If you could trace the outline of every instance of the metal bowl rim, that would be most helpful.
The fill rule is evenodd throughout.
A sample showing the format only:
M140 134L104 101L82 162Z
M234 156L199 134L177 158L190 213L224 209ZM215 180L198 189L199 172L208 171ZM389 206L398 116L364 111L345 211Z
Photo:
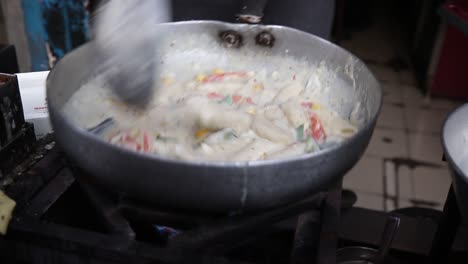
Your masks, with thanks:
M449 121L450 123L454 116L457 116L464 112L468 113L468 103L465 104L460 106L449 115L446 118L443 124L443 127L441 135L441 141L443 149L443 152L451 168L459 175L460 175L465 182L468 183L468 172L464 172L458 164L453 158L450 148L447 145L446 139L448 136L449 130L448 132L448 127Z

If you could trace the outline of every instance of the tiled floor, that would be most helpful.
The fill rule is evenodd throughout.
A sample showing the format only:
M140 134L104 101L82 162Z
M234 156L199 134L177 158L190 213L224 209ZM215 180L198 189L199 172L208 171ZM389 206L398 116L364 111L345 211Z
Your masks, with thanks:
M365 154L359 162L344 178L344 187L355 191L358 196L357 206L378 210L390 211L399 208L411 206L417 206L441 209L445 200L451 181L447 166L442 160L442 153L440 133L443 122L448 114L461 103L440 99L428 98L418 89L413 73L409 67L398 71L389 66L388 62L395 58L402 58L403 62L408 59L402 48L401 37L397 33L394 26L382 18L376 20L375 24L363 32L353 33L350 39L342 43L343 47L349 50L366 62L371 70L380 81L384 92L384 104L373 136Z

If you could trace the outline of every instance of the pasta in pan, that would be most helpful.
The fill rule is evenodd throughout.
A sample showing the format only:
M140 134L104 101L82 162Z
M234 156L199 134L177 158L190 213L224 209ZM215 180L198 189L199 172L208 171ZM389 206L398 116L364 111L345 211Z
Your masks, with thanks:
M65 106L66 112L84 127L98 123L112 114L115 125L101 135L110 143L139 152L151 153L184 160L235 161L274 159L300 155L320 150L352 136L356 133L357 127L321 102L313 99L317 92L306 88L305 82L294 75L288 81L278 82L269 82L255 72L225 71L216 69L193 76L192 80L177 80L169 74L162 76L160 87L147 111L143 113L129 108L113 98L106 89L101 89L97 94L95 88L98 84L84 86L75 94ZM100 98L101 102L99 106L94 106L94 120L80 120L77 111L85 112L92 110L83 109L82 105L91 105L89 97L92 93ZM278 73L269 73L273 76Z

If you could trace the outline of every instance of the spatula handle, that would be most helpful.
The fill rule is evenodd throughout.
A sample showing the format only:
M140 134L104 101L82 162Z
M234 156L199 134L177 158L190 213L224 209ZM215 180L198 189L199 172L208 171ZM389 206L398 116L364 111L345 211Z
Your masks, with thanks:
M240 21L245 23L256 24L260 23L262 19L264 14L264 10L268 2L268 0L243 0L241 7L241 10L238 15L237 15Z

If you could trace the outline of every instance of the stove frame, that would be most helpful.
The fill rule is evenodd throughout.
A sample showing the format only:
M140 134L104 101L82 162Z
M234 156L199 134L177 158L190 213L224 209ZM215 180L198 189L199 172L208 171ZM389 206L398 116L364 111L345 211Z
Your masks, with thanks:
M325 193L320 193L292 204L252 215L235 215L225 216L182 213L169 210L160 210L118 195L110 195L101 191L96 187L81 180L76 180L74 175L82 172L73 167L58 148L54 147L50 152L41 154L42 158L19 177L6 190L7 194L18 202L7 236L0 238L0 259L39 263L226 263L247 263L232 257L232 252L246 244L256 246L257 238L278 230L289 231L291 241L288 251L288 259L282 262L299 263L336 263L336 247L359 244L365 246L378 247L381 233L387 217L386 213L352 207L343 203L340 185L335 186ZM446 218L439 226L429 219L400 215L400 228L392 245L392 253L427 260L427 256L445 260L450 249L450 237L456 240L451 250L468 252L468 245L463 241L463 237L468 237L468 231L462 227L456 235L446 232L453 218ZM93 217L99 218L103 229L96 230L79 227L49 220L49 215L74 186L78 186L88 201L78 201L79 208L94 208ZM139 221L180 226L184 232L174 237L167 236L157 243L139 238L138 232L132 222L135 218ZM453 210L453 202L447 209Z
M77 261L87 255L98 263L144 263L148 262L163 263L182 263L186 261L198 263L243 263L239 261L233 261L222 256L231 250L254 240L260 235L270 232L272 227L289 218L300 215L291 251L291 263L304 263L308 262L335 263L335 251L338 241L338 230L341 202L341 187L334 187L326 193L320 193L288 205L252 215L211 216L173 212L166 210L158 210L151 207L117 195L107 195L94 186L81 180L77 181L73 175L77 173L84 173L73 167L59 150L54 149L43 158L14 184L7 189L8 195L16 200L18 204L6 240L0 239L0 248L5 247L1 252L9 252L6 257L13 258L19 252L25 252L20 258L31 259L45 258L62 263L72 260ZM68 226L44 221L44 217L60 198L74 184L78 184L94 208L105 228L107 233L101 233L78 229ZM188 227L183 233L173 237L168 237L163 245L152 245L146 242L138 241L136 233L128 219L157 223L165 223ZM14 247L5 241L14 241Z

